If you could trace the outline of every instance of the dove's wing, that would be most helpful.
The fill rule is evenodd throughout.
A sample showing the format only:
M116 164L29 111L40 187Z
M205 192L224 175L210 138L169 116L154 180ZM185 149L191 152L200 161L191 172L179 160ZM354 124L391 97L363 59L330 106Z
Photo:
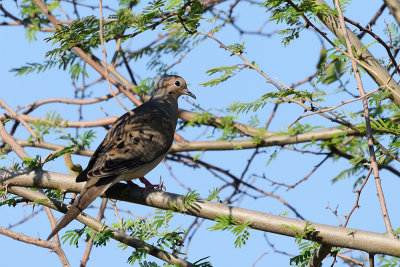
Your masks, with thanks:
M136 178L142 177L159 163L164 157L168 151L172 143L176 124L164 111L151 104L151 102L147 102L133 110L133 116L128 113L119 118L110 129L107 135L90 160L87 168L77 176L76 182L87 181L87 182L79 197L61 220L49 235L48 240L69 223L92 202L106 191L111 186L121 180L130 180Z
M143 176L157 165L166 155L172 143L178 117L178 105L177 101L180 95L188 95L195 98L195 95L188 90L186 83L182 77L171 75L167 75L160 78L156 85L151 99L133 110L133 111L122 116L113 124L103 141L92 156L86 169L77 176L76 181L81 182L86 181L85 187L81 192L79 197L65 215L48 237L48 240L71 221L95 199L105 192L108 188L118 181L138 178Z
M118 120L112 127L92 158L85 171L78 175L77 181L83 181L88 179L114 177L121 175L131 175L130 179L141 177L147 173L143 173L145 167L167 153L173 141L173 137L176 125L176 122L172 121L166 113L152 105L145 105L145 104L134 110L134 116L125 115ZM141 175L135 175L136 172Z

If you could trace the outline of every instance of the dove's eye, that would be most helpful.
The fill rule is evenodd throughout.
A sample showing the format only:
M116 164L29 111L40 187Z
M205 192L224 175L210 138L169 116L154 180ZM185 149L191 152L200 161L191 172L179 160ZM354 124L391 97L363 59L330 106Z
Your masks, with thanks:
M180 81L176 80L174 84L177 86L180 86L181 85Z

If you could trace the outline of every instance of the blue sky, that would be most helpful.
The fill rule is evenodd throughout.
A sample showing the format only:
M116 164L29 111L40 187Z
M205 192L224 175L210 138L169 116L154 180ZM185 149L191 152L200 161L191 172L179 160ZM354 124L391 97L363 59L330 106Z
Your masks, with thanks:
M0 44L0 71L2 79L1 98L13 108L49 97L75 97L68 73L55 69L37 75L15 76L9 70L29 62L42 62L45 58L45 53L54 47L42 40L49 35L39 33L36 41L28 42L24 36L25 30L18 26L0 26L0 36L6 36ZM220 115L226 106L236 101L249 102L275 89L254 71L246 70L216 87L204 87L199 84L210 79L205 72L212 68L240 63L239 59L230 55L211 40L206 40L185 57L172 71L184 77L197 97L196 104ZM215 35L225 44L245 42L245 57L258 63L261 69L273 79L278 79L288 86L314 73L322 42L312 30L303 30L300 37L285 48L282 44L280 35L275 34L269 38L250 35L240 35L229 26ZM275 191L296 208L309 221L334 225L338 225L337 219L326 207L338 208L340 215L347 214L354 204L356 196L353 192L354 177L331 185L331 180L342 170L351 166L344 160L334 161L328 160L308 181L287 192L283 189L276 189L266 181L257 180L255 185L267 191ZM205 220L189 246L189 260L194 261L207 256L214 266L251 266L263 253L268 252L255 266L289 266L289 258L280 254L275 254L266 242L262 232L251 230L251 237L244 248L233 248L234 236L230 233L204 230L215 223ZM283 151L270 165L266 164L274 152L280 148L271 147L262 150L251 167L245 179L251 179L253 174L263 174L272 179L291 184L308 173L323 157L304 155ZM0 243L5 244L2 261L5 266L57 266L60 262L55 254L49 254L47 250L12 240L0 235ZM370 231L385 232L373 179L370 179L361 196L360 207L352 217L349 227ZM204 169L191 169L168 161L176 176L187 185L199 192L202 197L207 197L209 190L223 184ZM253 151L205 152L201 159L240 175ZM116 242L110 242L107 247L94 248L88 266L128 266L126 261L133 249L122 251ZM399 179L385 171L381 171L382 182L393 225L396 230L400 225L400 214L394 212L400 199L396 189L399 185ZM257 5L241 3L237 9L238 23L245 29L256 30L267 17L265 10ZM288 211L286 207L274 199L266 198L251 199L247 198L240 202L241 207L278 215ZM347 15L365 26L381 3L356 0L347 9ZM46 237L51 230L44 212L12 230L34 236ZM283 130L303 112L298 106L284 105L269 128L273 131ZM1 216L0 225L5 227L20 220L41 207L24 206L15 208L0 207ZM172 179L165 164L161 164L146 177L156 183L161 175L168 192L186 194L185 190ZM77 120L77 106L57 104L40 107L32 115L42 117L50 110L56 110L64 119ZM271 242L279 249L294 254L299 253L293 239L267 233ZM71 265L76 267L84 252L85 243L81 241L79 247L64 246ZM155 77L155 72L145 68L148 58L144 58L130 65L139 78ZM135 50L147 44L160 30L155 31L123 44L125 48ZM118 203L120 209L128 209L141 217L155 211L151 208L132 204ZM125 111L112 99L100 105L108 115L122 115ZM84 107L84 119L89 120L106 117L97 105ZM45 165L50 171L67 173L61 159ZM109 93L106 83L102 83L90 89L92 96L100 96ZM187 227L192 221L191 216L177 215L173 225ZM314 116L301 121L316 125L335 126L320 117ZM199 135L203 129L189 128L179 133L189 140ZM267 119L274 105L268 105L258 113L262 125ZM374 30L379 33L384 30L382 20L391 21L387 9ZM96 128L96 140L90 148L95 149L105 134L104 129ZM270 33L284 26L269 21L263 32ZM367 76L363 75L366 91L377 89ZM345 94L328 97L327 105L340 102ZM116 221L112 211L107 210L106 217L108 225ZM21 126L15 135L19 138L27 138L28 134ZM48 151L27 149L31 157L36 154L47 155ZM85 166L89 158L74 156L73 160ZM371 49L375 55L384 55L382 49L375 45ZM355 103L345 109L361 110L361 103ZM187 109L193 108L185 101L180 99L180 107ZM204 21L199 30L208 31L211 25ZM247 123L251 114L239 116L238 120ZM112 55L115 43L109 43L107 55ZM74 222L67 229L81 228L80 223ZM62 141L49 136L46 140L62 144ZM91 81L99 77L95 72L89 71ZM213 131L209 130L200 140L207 140ZM230 194L230 189L220 193L222 199ZM95 216L97 209L88 209L88 213ZM326 90L334 91L338 85L334 84ZM122 99L126 106L132 106L127 99ZM12 3L3 3L6 8L12 7ZM1 165L10 165L6 160L2 160ZM348 85L355 92L355 83ZM309 84L301 88L312 90ZM149 256L148 261L158 261ZM290 211L288 217L296 217ZM61 213L53 212L60 218ZM88 14L98 15L96 11ZM99 206L99 200L93 204Z

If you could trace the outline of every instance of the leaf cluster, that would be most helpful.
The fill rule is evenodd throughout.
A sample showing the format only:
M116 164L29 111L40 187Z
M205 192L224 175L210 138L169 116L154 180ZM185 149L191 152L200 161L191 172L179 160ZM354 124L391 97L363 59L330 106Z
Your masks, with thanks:
M175 204L174 202L170 201L169 204L170 206L181 213L185 213L185 211L192 208L193 204L198 201L198 199L200 196L200 194L196 193L196 190L192 191L189 191L186 195L182 196L181 197L181 207Z
M88 78L88 74L83 66L81 61L78 56L74 53L68 51L63 54L61 58L53 60L47 60L42 63L26 63L26 65L17 68L13 68L9 71L16 73L14 74L18 76L34 73L41 73L54 68L58 66L58 69L66 69L67 66L69 66L69 71L72 80L77 80L82 75Z
M110 229L106 229L100 232L96 232L91 228L85 228L86 238L88 241L94 234L93 241L93 245L97 247L102 246L106 246L107 242L109 242L113 236L113 231Z
M312 223L306 221L306 224L302 230L292 225L282 225L283 229L284 228L290 229L295 235L295 241L299 247L300 253L299 255L295 256L290 259L290 265L294 265L303 267L307 266L307 265L311 258L314 253L321 245L315 242L311 241L305 241L304 238L313 233L315 229Z
M330 7L326 4L319 4L314 1L305 1L295 0L291 1L296 6L294 6L287 2L278 0L268 0L261 5L266 7L268 11L272 13L270 19L278 24L283 22L290 26L289 28L283 29L279 32L283 37L282 42L285 46L289 45L292 40L296 39L300 36L300 32L306 27L301 21L303 16L306 17L310 16L315 19L319 16L324 17L331 13Z
M30 123L30 126L36 135L38 139L38 140L42 140L44 136L44 135L48 134L52 132L56 133L60 133L62 131L59 129L61 122L61 116L55 111L50 111L46 113L44 120L37 120ZM28 141L32 139L34 137L30 136L28 139Z
M289 96L293 100L297 100L302 102L308 100L313 100L314 102L318 102L324 100L320 98L315 98L315 94L302 90L295 90L291 89L289 90L285 90L274 92L270 92L263 95L259 98L251 102L246 103L236 102L232 104L227 109L232 112L236 112L237 114L242 113L257 112L260 108L264 108L267 104L272 103L279 103L288 98Z
M178 8L176 11L176 16L171 17L167 19L164 28L165 30L170 31L174 30L176 31L172 34L173 38L182 39L195 34L197 29L200 25L200 21L202 18L204 11L204 6L199 1L195 0L195 1L191 0L187 1L179 0L170 0L166 6L166 8L171 8L175 9Z
M181 231L179 227L169 231L170 222L174 215L173 211L169 210L156 210L154 218L149 220L149 218L136 220L134 219L122 220L122 228L131 236L143 241L147 241L151 240L155 247L164 250L172 250L173 255L178 253L178 247L183 246L183 235L185 234L186 230ZM133 252L128 259L128 262L132 264L137 260L141 263L143 259L147 257L147 250L143 249L138 249ZM121 224L113 223L113 227L117 229L121 228ZM127 246L128 245L122 244L119 246L126 250Z
M400 259L395 257L390 257L392 258L387 259L384 257L379 257L380 262L381 260L382 265L378 265L381 267L396 267L400 266Z
M198 113L189 120L188 122L184 123L184 126L199 126L204 125L206 124L215 126L218 129L222 131L222 135L219 140L231 140L237 137L238 132L236 127L234 125L234 120L238 118L237 116L229 116L229 115L222 117L221 118L219 123L217 123L214 117L215 115L210 112L210 110L208 110L201 113Z
M313 126L310 124L305 124L297 123L293 125L285 131L280 131L279 133L280 135L284 135L289 134L287 135L294 136L302 133L309 132L310 132L319 128L322 128L318 126Z
M231 215L218 215L215 220L217 224L206 229L213 231L219 230L223 231L227 230L234 234L237 237L234 243L236 248L237 247L241 248L243 244L244 246L250 235L249 231L251 222L249 221L242 223L237 222Z
M41 11L39 7L33 2L29 0L23 0L20 4L16 2L18 6L23 23L30 25L30 26L26 28L25 36L29 41L33 41L37 39L35 34L39 31L42 24L46 24L49 22L47 18ZM53 1L52 3L46 4L47 8L51 11L55 10L59 5L59 1Z
M220 76L209 81L202 83L199 84L203 86L208 86L212 87L224 82L238 73L243 69L243 66L242 66L238 64L238 65L220 67L207 70L206 73L210 76L216 74L220 74Z
M100 45L99 32L99 22L97 18L92 15L83 18L79 20L75 20L69 25L60 24L58 29L51 36L44 39L48 42L52 41L53 45L57 44L57 48L47 52L46 57L53 59L67 51L72 49L74 47L80 47L86 51L88 51L92 48L96 48Z
M93 142L96 137L95 135L95 131L91 130L87 130L89 131L84 131L83 135L79 134L78 133L77 138L75 138L69 133L65 135L60 136L59 139L68 140L69 142L69 147L77 147L89 149L91 143Z

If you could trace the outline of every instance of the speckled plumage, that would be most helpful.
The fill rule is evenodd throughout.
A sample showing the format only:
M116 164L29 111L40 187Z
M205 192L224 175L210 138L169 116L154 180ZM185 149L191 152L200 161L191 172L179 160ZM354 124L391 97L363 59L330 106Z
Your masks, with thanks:
M49 235L48 240L71 221L92 202L114 184L123 180L127 181L133 179L142 177L159 164L166 155L173 141L176 126L178 117L178 106L177 101L180 96L184 94L196 98L187 88L186 82L180 76L168 75L161 78L156 85L151 98L140 106L125 114L115 121L109 130L103 141L96 150L90 160L87 167L76 178L76 182L86 182L85 186L81 192L79 197L70 208L66 214Z

